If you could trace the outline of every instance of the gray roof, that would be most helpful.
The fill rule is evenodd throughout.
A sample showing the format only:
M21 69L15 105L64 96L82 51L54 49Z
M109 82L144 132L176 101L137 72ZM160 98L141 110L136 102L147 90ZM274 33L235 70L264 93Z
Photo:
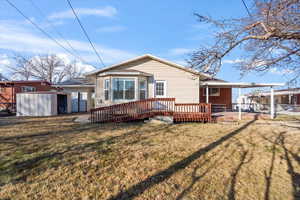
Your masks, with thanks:
M83 78L73 78L75 79L70 79L57 84L55 85L62 85L60 86L67 85L95 85L88 80L89 79Z

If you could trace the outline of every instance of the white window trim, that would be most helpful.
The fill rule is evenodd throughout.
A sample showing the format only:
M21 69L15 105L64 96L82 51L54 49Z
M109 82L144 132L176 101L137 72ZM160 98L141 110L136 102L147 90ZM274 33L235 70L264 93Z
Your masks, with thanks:
M138 98L138 77L134 77L126 76L127 77L121 76L113 76L115 77L111 77L111 98L112 102L125 102L136 101ZM116 78L123 78L134 79L135 85L135 92L134 90L135 94L134 93L135 98L133 99L114 99L113 94L113 87L114 89L113 85L114 83L113 79Z
M165 80L155 80L154 91L154 97L159 98L163 98L167 97L167 81ZM164 84L164 95L157 95L156 92L156 84L159 82L163 82Z
M104 101L109 101L110 99L111 93L110 95L111 82L110 78L104 78L103 81L103 93L104 91L103 95L104 94L103 96L104 98L103 97ZM105 99L105 91L108 90L108 99ZM106 84L105 85L106 81L109 81L109 87L107 88L105 88Z
M209 94L209 96L220 96L220 88L215 88L218 89L218 93L214 94ZM203 88L203 93L205 97L206 95L206 88ZM213 88L209 88L209 90L211 89Z
M141 100L140 97L140 91L141 91L140 87L140 83L141 79L143 81L145 81L145 89L142 90L145 90L145 99L149 98L148 97L148 82L147 78L141 77L140 77L138 81L138 87L139 85L138 92L138 99Z

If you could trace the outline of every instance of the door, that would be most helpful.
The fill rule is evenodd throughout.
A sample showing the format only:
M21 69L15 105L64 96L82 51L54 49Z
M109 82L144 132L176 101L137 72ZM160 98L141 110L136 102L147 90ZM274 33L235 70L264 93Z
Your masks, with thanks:
M67 113L67 95L63 95L59 94L57 96L57 110L58 114L63 114Z
M155 81L155 97L158 98L163 98L167 96L166 94L166 90L167 84L166 86L166 81L162 80L159 80Z
M87 92L82 92L80 93L79 104L79 112L87 112Z

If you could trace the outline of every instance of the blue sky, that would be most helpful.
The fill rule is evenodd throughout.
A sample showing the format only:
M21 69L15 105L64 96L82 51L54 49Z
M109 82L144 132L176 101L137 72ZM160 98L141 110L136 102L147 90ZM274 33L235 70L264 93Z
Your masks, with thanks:
M179 63L184 64L190 52L197 49L200 45L209 45L213 38L214 30L210 26L198 23L193 13L197 12L217 18L237 18L247 14L241 0L189 0L185 1L163 0L126 0L71 0L72 3L104 61L105 65L109 65L137 56L148 53ZM14 52L31 55L47 53L56 53L68 60L74 59L63 50L37 30L3 0L0 4L0 65L2 73L8 73L4 66L8 63L7 56ZM72 45L83 59L99 68L103 66L101 66L74 18L65 0L10 0L37 24L68 48L48 23L49 20L64 36ZM287 80L282 72L275 70L264 75L252 74L240 78L239 71L234 68L234 64L242 55L242 51L236 51L224 59L222 70L217 77L230 81L267 82L286 82ZM29 1L33 1L36 6L40 7L45 16L41 16Z

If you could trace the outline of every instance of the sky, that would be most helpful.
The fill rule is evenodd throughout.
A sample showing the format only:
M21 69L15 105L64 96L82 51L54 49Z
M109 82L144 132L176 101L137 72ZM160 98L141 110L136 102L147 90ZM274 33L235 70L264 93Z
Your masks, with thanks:
M193 13L198 13L219 19L224 18L236 18L247 15L241 0L187 0L183 1L165 0L83 0L70 0L106 66L148 53L180 64L185 65L190 53L202 45L209 45L213 39L214 31L209 25L199 23ZM67 49L70 49L68 42L75 49L76 59L87 72L94 69L87 63L99 68L103 66L93 51L74 17L66 0L10 0L27 16ZM0 73L9 76L9 72L5 66L10 63L8 56L17 53L27 55L35 55L49 53L56 53L68 62L75 59L68 52L49 39L31 24L4 0L0 0ZM222 68L217 77L228 81L237 82L287 82L286 76L282 71L274 69L270 72L263 74L252 73L242 77L234 65L242 56L241 52L237 51L224 58ZM250 4L250 0L245 2Z

